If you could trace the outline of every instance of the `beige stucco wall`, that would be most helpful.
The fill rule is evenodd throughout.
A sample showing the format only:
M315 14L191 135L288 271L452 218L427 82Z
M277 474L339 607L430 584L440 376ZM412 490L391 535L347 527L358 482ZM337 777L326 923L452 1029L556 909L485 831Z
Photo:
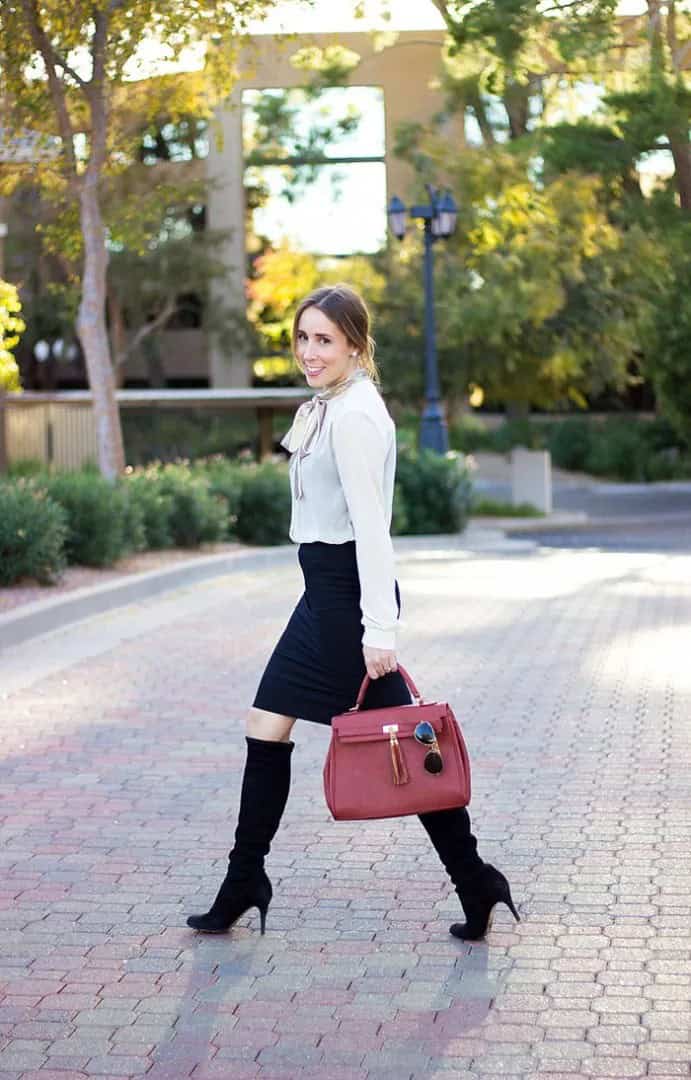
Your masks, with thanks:
M207 163L208 177L211 182L208 203L208 227L231 232L222 256L229 269L226 281L218 285L219 297L239 308L244 306L245 235L241 115L241 95L244 90L298 86L306 81L304 73L291 65L291 56L307 46L325 47L335 43L357 53L362 58L349 77L352 85L381 87L384 94L386 137L386 164L387 197L395 193L405 198L410 192L413 180L409 166L393 157L392 151L397 127L402 121L427 123L441 110L444 102L438 83L441 75L441 50L444 38L443 31L400 32L388 46L377 51L374 37L366 33L346 34L301 35L290 41L269 36L253 38L241 68L247 72L236 87L233 97L217 115L217 129L220 139L213 141ZM243 386L249 383L249 364L237 342L210 342L210 380L213 387ZM448 131L457 143L463 136L459 121L455 121Z

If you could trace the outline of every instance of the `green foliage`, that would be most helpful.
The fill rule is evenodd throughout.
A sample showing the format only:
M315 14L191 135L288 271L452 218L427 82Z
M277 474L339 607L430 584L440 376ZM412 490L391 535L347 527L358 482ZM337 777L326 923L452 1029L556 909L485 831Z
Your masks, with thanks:
M210 494L217 499L224 501L226 509L226 529L228 537L235 535L240 508L243 488L247 474L247 467L229 460L221 455L217 455L197 463L197 469L202 472L206 479Z
M173 497L162 489L157 470L152 469L140 472L131 472L124 477L122 482L126 490L130 504L137 507L143 530L143 546L147 549L163 549L173 546L174 541L171 520L173 508Z
M202 543L221 540L225 537L227 526L227 506L224 500L212 495L204 477L189 468L188 464L181 463L167 465L160 468L156 480L159 492L170 499L170 512L168 524L175 546L194 548Z
M65 545L68 531L67 516L62 508L42 490L22 480L12 484L0 483L0 587L9 586L24 578L34 579L41 584L51 584L60 576L66 564Z
M540 192L517 176L495 197L481 200L476 207L475 225L470 234L471 249L464 258L465 272L444 275L442 324L449 344L454 343L460 356L467 358L468 381L479 383L489 398L547 407L570 400L584 404L586 395L609 385L625 387L628 365L635 352L635 320L641 298L639 283L631 264L631 253L623 251L624 240L611 225L599 203L598 182L584 178L560 178ZM626 239L632 249L637 236Z
M541 425L527 418L513 418L505 421L501 426L491 433L489 447L499 453L506 453L515 446L520 446L529 449L543 449L545 444L545 431Z
M644 368L652 382L661 405L683 444L691 451L691 226L686 223L677 227L666 267L659 280L663 283L663 289L653 310L649 315L645 328L645 351Z
M569 174L538 188L530 174L530 162L501 148L460 155L446 142L424 138L437 168L449 175L461 209L457 234L434 251L438 346L442 391L452 411L476 384L488 401L547 409L576 405L582 407L607 388L625 390L640 354L640 323L652 300L651 286L664 253L642 225L632 224L625 230L618 229L606 211L600 179ZM413 235L387 255L385 294L374 306L375 332L380 347L385 388L408 403L422 396L423 342L422 280L419 236Z
M7 473L8 477L12 479L17 479L36 476L45 472L45 466L43 462L38 459L25 458L10 462L8 466Z
M267 463L262 465L249 465L244 468L235 529L238 539L247 543L263 545L273 545L287 542L290 523L291 499L287 467Z
M666 480L691 476L691 455L685 456L673 431L665 421L654 423L643 421L631 423L630 419L613 417L599 430L595 427L591 437L591 445L585 461L585 470L595 475L611 477L626 481L647 481Z
M624 481L652 481L691 478L691 457L672 425L663 416L650 420L632 416L615 415L602 419L585 416L538 422L530 419L507 422L490 434L489 443L481 448L507 454L514 446L524 446L535 449L549 449L556 467Z
M635 184L635 148L614 127L602 122L596 123L588 119L581 119L574 123L558 123L543 130L540 143L544 164L545 176L551 179L558 175L575 171L604 178L611 195L616 196L617 186L622 183Z
M566 470L577 471L583 470L590 456L593 440L593 423L586 418L574 417L554 424L550 431L548 439L548 447L551 453L554 464Z
M406 535L409 531L409 525L407 509L402 487L400 483L396 481L394 489L391 530L392 535Z
M625 420L614 420L608 423L606 431L592 441L585 462L586 470L595 475L609 476L619 479L632 481L644 479L643 456L644 444L636 427Z
M141 525L136 513L129 505L124 491L92 472L59 473L44 479L45 486L49 496L65 510L68 523L66 552L69 563L100 567L110 566L127 551L140 546ZM133 528L134 535L127 534Z
M691 320L686 313L689 273L680 263L681 251L691 249L682 211L691 209L691 147L687 138L691 87L683 59L688 23L673 5L649 5L637 36L627 35L627 49L618 49L626 21L619 22L614 0L559 0L548 10L537 0L438 0L448 28L446 76L447 111L474 120L470 142L460 153L444 132L407 124L400 128L397 151L414 167L418 190L424 181L449 183L460 208L457 235L436 250L438 339L443 393L448 400L462 398L474 383L484 391L486 400L549 409L585 406L604 391L622 392L644 372L680 434L689 439L688 361L691 351ZM378 314L378 339L394 352L398 369L396 384L408 401L421 394L420 267L407 238L391 259L387 293ZM651 193L641 167L641 155L673 149L675 174ZM465 448L472 440L459 432L455 443Z
M477 516L508 517L543 517L544 515L531 504L527 503L514 504L509 502L482 497L473 499L471 513Z
M466 524L470 508L471 486L469 474L458 455L452 452L442 456L426 451L418 452L411 449L401 449L398 454L397 469L397 483L405 508L405 519L408 533L415 535L459 532Z
M492 438L491 433L481 419L471 414L462 416L449 426L448 434L450 447L454 450L464 453L470 453L490 447Z

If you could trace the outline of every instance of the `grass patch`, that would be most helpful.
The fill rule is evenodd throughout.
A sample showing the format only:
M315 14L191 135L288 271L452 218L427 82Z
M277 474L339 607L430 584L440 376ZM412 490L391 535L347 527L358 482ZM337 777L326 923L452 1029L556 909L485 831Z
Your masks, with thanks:
M510 502L485 498L480 498L473 501L471 509L471 515L476 516L542 518L546 515L530 504L524 503L515 505Z

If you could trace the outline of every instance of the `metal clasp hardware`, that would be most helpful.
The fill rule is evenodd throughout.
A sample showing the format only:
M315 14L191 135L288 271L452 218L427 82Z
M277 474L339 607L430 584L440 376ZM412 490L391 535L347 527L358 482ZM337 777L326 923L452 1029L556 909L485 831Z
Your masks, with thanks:
M396 735L400 727L396 724L391 724L387 725L383 725L382 729L384 733L391 735Z

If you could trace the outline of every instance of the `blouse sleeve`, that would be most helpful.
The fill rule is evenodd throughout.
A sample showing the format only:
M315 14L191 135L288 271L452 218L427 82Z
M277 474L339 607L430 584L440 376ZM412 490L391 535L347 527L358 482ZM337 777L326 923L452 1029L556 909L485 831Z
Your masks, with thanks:
M332 428L332 439L336 463L355 537L357 567L360 581L362 618L364 628L363 645L395 650L398 615L395 593L394 554L390 535L388 509L385 505L384 486L384 468L387 449L385 437L365 412L345 411L335 419Z

